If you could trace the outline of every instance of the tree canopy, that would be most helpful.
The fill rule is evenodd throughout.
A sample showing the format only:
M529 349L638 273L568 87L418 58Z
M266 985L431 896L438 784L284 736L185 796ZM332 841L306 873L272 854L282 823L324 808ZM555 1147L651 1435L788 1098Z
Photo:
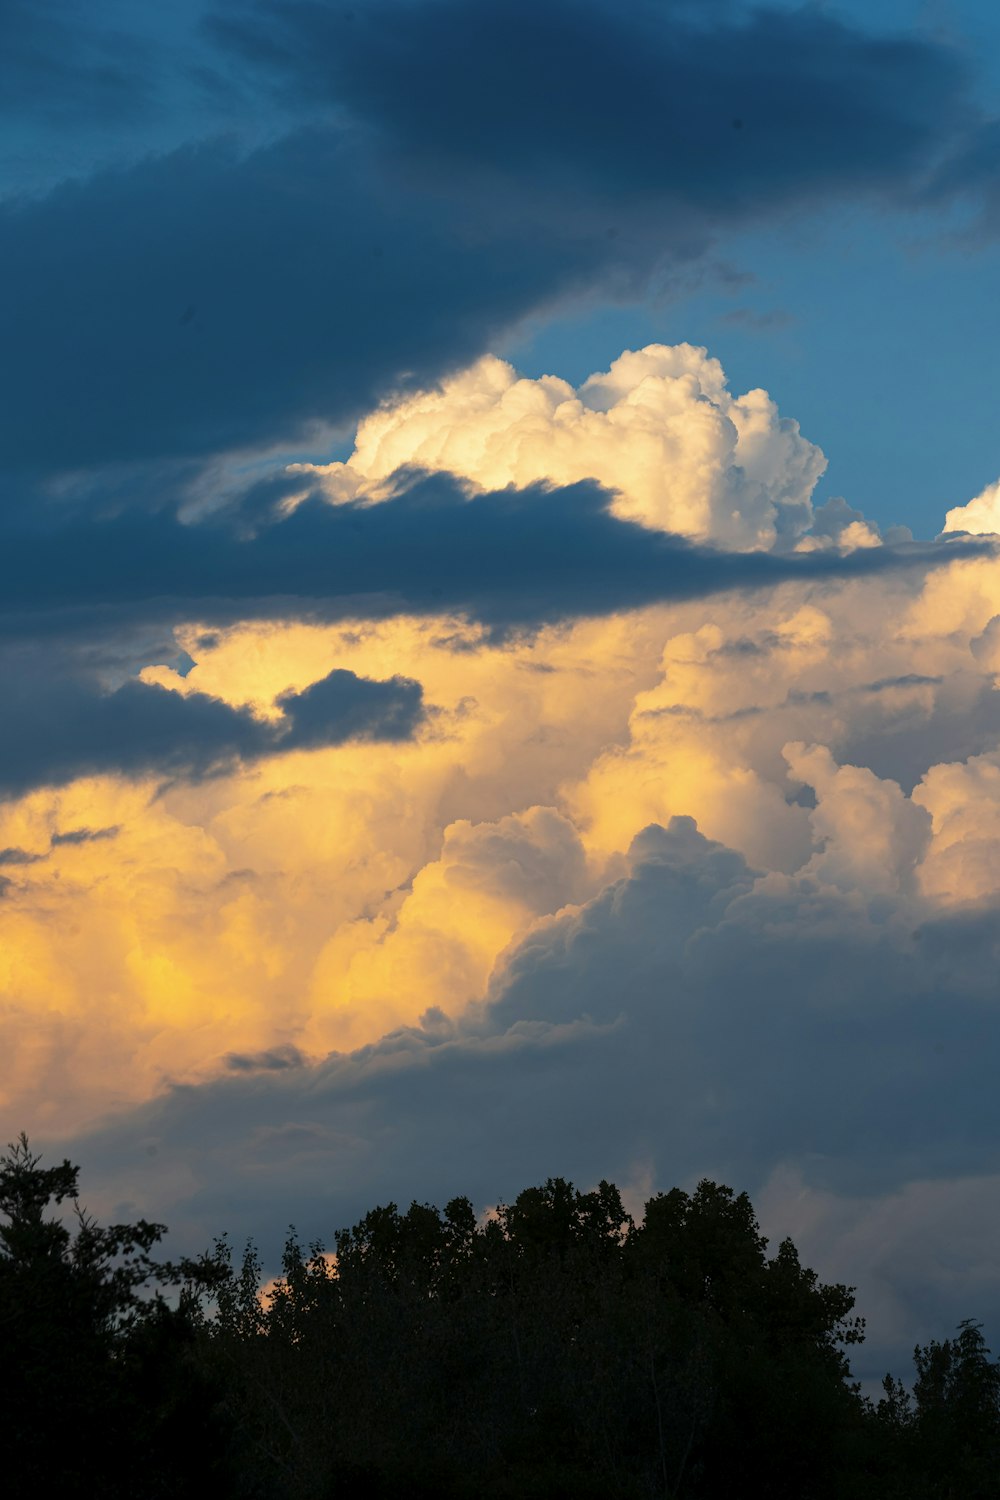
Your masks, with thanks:
M174 1493L170 1486L190 1468L180 1457L198 1448L198 1433L207 1438L205 1414L206 1378L191 1354L203 1315L203 1300L222 1279L222 1269L207 1258L159 1263L151 1255L166 1227L145 1221L101 1227L79 1204L78 1169L67 1161L44 1169L23 1133L0 1158L0 1402L8 1438L5 1476L13 1494L28 1494L32 1485L57 1484L64 1495L140 1496ZM199 1453L199 1462L216 1463L212 1451ZM175 1292L171 1303L162 1295L165 1289Z
M280 1275L268 1284L252 1244L236 1264L225 1236L198 1260L155 1260L165 1226L144 1221L102 1227L78 1205L78 1169L67 1162L44 1168L23 1135L0 1160L0 1322L5 1356L0 1377L12 1494L47 1485L66 1495L153 1499L212 1488L222 1500L328 1500L357 1497L612 1497L714 1500L740 1493L792 1500L985 1500L996 1495L1000 1437L1000 1375L976 1320L965 1319L954 1338L916 1348L913 1393L889 1374L877 1406L850 1379L848 1350L864 1338L851 1287L821 1283L787 1238L770 1254L747 1194L710 1181L652 1196L637 1223L609 1181L587 1192L556 1176L479 1215L469 1199L377 1207L334 1235L334 1252L288 1235Z

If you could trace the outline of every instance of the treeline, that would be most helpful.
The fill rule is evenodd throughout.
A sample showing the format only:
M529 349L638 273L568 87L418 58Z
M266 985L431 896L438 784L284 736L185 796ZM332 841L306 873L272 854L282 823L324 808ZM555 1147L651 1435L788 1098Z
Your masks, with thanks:
M559 1497L785 1497L789 1499L994 1500L1000 1493L1000 1371L971 1319L950 1339L916 1350L913 1394L889 1375L876 1405L852 1384L846 1349L864 1338L851 1287L821 1284L786 1238L770 1258L747 1195L709 1182L651 1197L641 1223L631 1221L613 1184L583 1194L559 1178L528 1190L481 1222L465 1197L444 1208L382 1206L336 1237L336 1255L288 1240L281 1277L265 1291L253 1248L235 1265L224 1239L198 1261L159 1262L151 1256L164 1227L146 1222L105 1228L58 1210L77 1199L77 1168L43 1168L23 1137L0 1161L0 1390L7 1492L145 1500L210 1492L219 1500L333 1500L337 1497L492 1497L502 1500L555 1500Z

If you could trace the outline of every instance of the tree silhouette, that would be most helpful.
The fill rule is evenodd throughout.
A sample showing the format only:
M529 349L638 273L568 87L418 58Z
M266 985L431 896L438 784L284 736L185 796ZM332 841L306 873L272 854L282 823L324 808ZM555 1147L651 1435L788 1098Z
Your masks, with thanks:
M926 1480L937 1485L941 1497L961 1496L968 1500L983 1500L996 1495L1000 1460L1000 1370L989 1359L989 1351L977 1320L965 1319L960 1324L957 1338L915 1348L914 1417L911 1430L914 1457Z
M851 1382L846 1350L864 1336L850 1287L821 1284L786 1238L770 1256L748 1196L710 1181L653 1196L635 1223L612 1183L584 1193L557 1176L478 1219L469 1200L379 1206L335 1236L336 1254L288 1236L279 1278L262 1290L262 1265L251 1244L236 1267L224 1236L209 1256L173 1263L153 1258L165 1228L145 1220L102 1227L79 1206L76 1166L43 1167L23 1134L0 1159L0 1397L5 1418L7 1489L109 1500L162 1500L211 1488L223 1500L593 1500L728 1500L736 1493L787 1500L994 1500L1000 1466L1000 1376L977 1321L966 1319L955 1338L916 1348L914 1393L888 1375L877 1408Z
M247 1445L280 1493L320 1500L333 1493L489 1497L657 1495L705 1500L742 1491L801 1499L839 1495L855 1432L865 1419L841 1346L862 1337L849 1287L822 1286L786 1240L770 1261L748 1197L708 1181L649 1200L643 1222L635 1225L610 1182L583 1194L562 1178L549 1178L478 1222L468 1199L453 1199L443 1212L427 1204L382 1205L336 1235L336 1258L288 1239L281 1277L262 1302L258 1294L259 1267L252 1248L220 1292L215 1338Z
M5 1476L12 1493L29 1493L29 1486L56 1487L65 1495L150 1496L173 1493L181 1456L199 1448L197 1437L213 1404L194 1364L185 1357L202 1317L202 1297L222 1280L223 1269L209 1259L157 1262L149 1254L165 1232L164 1226L146 1221L102 1227L78 1204L78 1168L67 1162L44 1169L23 1132L0 1159L0 1328L4 1357L0 1365L0 1409L4 1411L8 1440ZM163 1300L163 1287L178 1289L174 1307ZM184 1431L183 1448L174 1441Z

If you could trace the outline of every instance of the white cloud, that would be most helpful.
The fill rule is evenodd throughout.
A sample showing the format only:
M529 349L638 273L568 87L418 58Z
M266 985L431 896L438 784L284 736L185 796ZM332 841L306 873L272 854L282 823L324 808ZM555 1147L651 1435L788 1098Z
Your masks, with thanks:
M320 476L335 500L377 493L379 485L404 464L448 470L486 489L548 481L560 485L592 477L616 493L615 512L648 526L735 549L765 548L800 535L811 524L811 492L827 464L819 448L802 437L796 421L782 417L766 392L757 388L735 398L729 391L721 364L700 347L655 345L624 353L605 372L592 375L577 389L558 377L520 378L510 365L490 355L435 389L384 407L360 423L354 452L345 464L292 467ZM870 545L866 534L848 545Z
M944 532L964 532L979 535L1000 534L1000 479L982 489L980 493L965 505L949 509L946 514Z

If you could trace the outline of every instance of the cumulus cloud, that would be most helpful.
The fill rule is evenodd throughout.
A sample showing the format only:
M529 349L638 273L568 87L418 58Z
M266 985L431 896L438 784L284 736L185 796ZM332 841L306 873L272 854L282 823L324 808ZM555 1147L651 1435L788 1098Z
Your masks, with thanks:
M440 855L421 869L395 907L342 925L324 946L316 961L311 998L312 1020L302 1038L313 1055L370 1034L370 1014L401 1023L409 1022L429 1005L459 1013L481 996L499 954L538 919L589 893L594 884L577 828L554 808L536 807L489 822L456 821L444 830Z
M3 693L17 775L28 776L28 728L36 726L35 786L1 803L4 1118L82 1157L110 1212L156 1213L194 1239L290 1219L323 1236L380 1197L505 1194L550 1173L670 1184L708 1174L753 1190L791 1182L849 1220L852 1194L890 1201L995 1165L995 1127L977 1101L989 1098L1000 810L1000 564L989 541L857 546L843 539L864 522L845 502L820 515L813 551L782 550L808 514L806 497L783 534L780 497L804 481L814 451L768 407L755 450L700 351L658 351L615 368L576 402L574 421L599 418L586 463L620 453L633 498L655 493L631 475L609 417L647 387L679 484L743 496L756 550L699 544L610 509L621 501L596 482L466 477L417 401L373 418L372 473L329 472L334 505L299 470L236 509L181 521L173 512L73 519L47 558L21 528L4 554L7 634L34 633L18 650L68 662L64 701L14 681ZM542 414L523 454L544 476L564 461L554 382L518 382L503 365L484 365L463 389L482 405L452 426L467 472L486 460L492 422ZM671 427L671 400L706 408L720 445L706 468ZM113 621L157 620L144 658L115 643ZM70 653L67 624L103 619L106 635ZM399 470L398 463L456 464L456 473ZM461 381L420 400L453 402Z
M791 871L812 856L803 842L807 809L801 805L801 788L789 776L784 747L796 742L826 747L838 764L865 767L908 793L937 762L961 762L994 749L1000 727L998 700L986 642L997 605L996 564L960 562L914 588L900 578L873 588L859 581L805 590L782 588L758 603L733 596L717 607L685 612L692 624L685 629L679 612L662 650L660 680L636 694L628 745L609 748L565 794L592 847L621 849L638 826L690 812L709 835L738 845L755 864Z
M974 756L962 762L938 764L929 769L913 797L933 820L934 840L919 872L924 891L942 904L993 901L1000 892L1000 756L995 749L990 753Z
M65 786L8 799L0 817L0 848L21 852L8 865L0 928L8 971L5 1034L13 1057L10 1104L45 1093L50 1119L74 1128L107 1101L210 1075L229 1052L249 1056L292 1044L310 1054L368 1044L435 1007L458 1015L483 992L502 954L562 905L580 903L618 872L637 829L683 815L762 872L815 879L847 896L858 879L878 880L880 899L925 898L944 911L973 904L991 889L991 853L958 830L975 819L976 778L940 767L970 765L997 746L991 622L1000 611L997 562L964 559L954 543L939 550L944 567L841 576L847 557L725 554L739 579L747 562L790 570L791 582L534 627L530 635L494 635L451 615L353 615L336 625L279 620L178 627L173 653L183 666L146 666L139 680L98 693L115 708L166 703L172 729L152 746L137 723L88 761L96 718L77 744L53 732L31 775L57 764ZM345 741L337 684L377 678L387 701L357 702L384 738ZM392 516L393 502L318 507L335 522ZM400 723L419 702L415 682L434 711L416 736L399 738ZM172 754L177 774L153 801L139 764L163 769ZM54 832L119 827L116 838L58 845ZM655 553L658 533L607 517ZM515 492L499 500L543 510L545 495ZM491 504L480 496L453 501L461 518ZM106 973L117 998L113 1013L99 1007ZM78 920L101 889L101 923ZM435 552L420 534L413 507L416 560ZM895 554L886 547L850 554L864 562ZM924 847L928 816L942 838ZM201 588L195 551L188 587Z
M603 1174L626 1182L643 1167L661 1187L710 1174L760 1194L766 1229L799 1235L822 1275L836 1270L875 1300L871 1374L919 1328L936 1327L957 1299L927 1258L908 1257L908 1273L887 1297L887 1246L878 1254L872 1236L894 1205L905 1205L908 1223L929 1223L942 1201L958 1204L971 1256L980 1260L993 1217L953 1180L958 1173L990 1174L999 1140L988 1106L997 1059L987 962L1000 941L995 912L932 918L915 894L887 893L880 877L842 888L813 871L790 876L754 872L738 853L703 837L689 818L642 830L631 845L626 873L589 901L543 920L497 966L484 1004L452 1023L436 1012L364 1049L311 1064L240 1066L223 1080L174 1091L77 1142L117 1209L171 1201L187 1235L206 1234L223 1180L230 1228L237 1235L292 1216L302 1231L324 1237L374 1203L414 1192L441 1201L459 1190L502 1196L555 1171L587 1184ZM996 1281L979 1277L979 1316L994 1312ZM977 960L955 972L954 949L972 942ZM823 827L851 819L834 805Z
M252 624L208 638L193 627L182 638L198 659L183 678L168 667L146 668L143 681L167 697L200 696L252 718L269 749L288 728L275 701L305 695L338 659L359 678L412 678L418 668L435 712L415 738L376 739L235 761L208 778L172 780L166 788L114 774L75 779L60 790L39 790L0 805L0 847L19 851L1 921L7 1008L1 1027L11 1058L4 1112L79 1121L108 1098L141 1097L170 1078L200 1077L230 1051L248 1055L316 1035L324 1046L370 1041L431 1003L418 991L416 971L401 985L393 971L420 960L424 977L447 966L456 1000L476 994L496 952L536 914L546 871L560 900L580 894L578 837L551 808L566 768L625 731L635 672L642 669L649 623L626 617L522 642L456 651L455 621L354 622L344 628ZM123 831L112 841L54 845L52 832L117 826ZM505 852L502 878L487 880L481 843ZM613 675L594 672L601 652L619 653L622 666ZM82 915L100 890L100 918Z
M720 364L702 348L656 345L623 353L606 372L591 375L577 390L557 377L519 378L511 365L491 356L432 390L382 408L359 424L353 455L345 462L327 466L297 465L293 471L320 477L329 495L339 500L378 493L379 484L406 465L452 472L488 490L546 482L560 486L591 478L615 493L613 513L652 528L733 549L763 548L807 530L812 518L810 495L827 462L818 448L801 437L797 422L780 416L773 401L760 389L733 398Z
M882 538L878 527L866 519L860 511L848 505L844 497L832 497L814 511L810 519L808 536L802 537L797 544L798 550L805 551L830 546L853 548L878 546ZM911 541L911 534L907 528L897 526L888 529L887 541Z
M121 626L158 619L176 634L145 661L185 657L184 668L132 665L110 684L78 664L43 693L43 675L24 670L8 690L8 790L68 782L78 827L116 826L114 775L212 779L202 789L175 787L152 823L201 828L213 849L220 894L205 902L206 932L225 928L230 875L237 877L260 931L281 932L291 894L314 881L316 896L276 941L271 977L252 982L265 1015L275 986L296 985L298 998L278 1004L273 1027L206 1047L199 1067L233 1046L259 1050L308 1038L312 1047L353 1045L425 1010L418 993L439 959L451 976L440 999L459 1008L480 992L499 953L542 913L531 901L485 888L458 890L451 863L458 827L488 828L548 807L592 881L613 872L639 827L687 815L758 868L791 873L813 862L825 880L847 886L865 861L908 889L929 810L905 797L934 766L989 754L997 739L991 623L1000 610L991 548L981 561L963 560L982 543L844 548L839 539L862 519L844 503L823 508L817 534L834 544L811 552L709 549L610 511L619 500L591 480L490 489L446 472L422 474L399 463L447 463L500 485L511 475L482 469L504 461L545 477L571 461L557 415L563 406L587 468L622 469L631 505L652 504L658 491L649 469L712 515L720 494L742 495L753 526L802 525L819 453L760 396L756 428L703 350L654 348L625 356L575 395L559 381L520 381L498 360L363 423L354 458L323 481L351 488L351 499L297 498L316 478L298 471L265 486L267 505L182 521L170 512L75 519L56 532L14 530L4 551L5 632L61 642L101 623L106 643ZM812 746L865 825L866 796L898 806L900 824L865 856L853 835L818 850L805 775L790 774L786 746ZM55 803L11 804L0 845L36 855L50 850ZM19 864L4 910L30 914L18 930L31 953L54 864ZM657 462L631 469L615 423L634 436L641 421ZM184 921L183 876L164 873L166 926ZM561 882L543 862L556 904L583 899L592 886ZM192 1057L165 1033L159 1067L189 1069ZM685 429L705 411L716 447L686 446ZM958 902L983 884L971 866L947 887ZM360 732L384 740L387 753L334 747ZM411 744L421 714L419 682L436 712ZM107 879L126 882L117 840ZM69 950L58 959L87 973L92 960ZM890 864L898 844L912 851L907 869ZM144 1015L144 980L128 982Z
M991 535L1000 533L1000 480L987 486L975 497L965 505L949 509L946 515L944 532L963 532L978 535Z
M783 752L792 776L815 793L816 806L808 815L818 850L802 868L802 873L848 891L858 888L893 893L912 885L915 869L929 842L932 823L927 812L906 797L896 782L880 779L869 768L853 766L838 767L827 747L790 743Z

